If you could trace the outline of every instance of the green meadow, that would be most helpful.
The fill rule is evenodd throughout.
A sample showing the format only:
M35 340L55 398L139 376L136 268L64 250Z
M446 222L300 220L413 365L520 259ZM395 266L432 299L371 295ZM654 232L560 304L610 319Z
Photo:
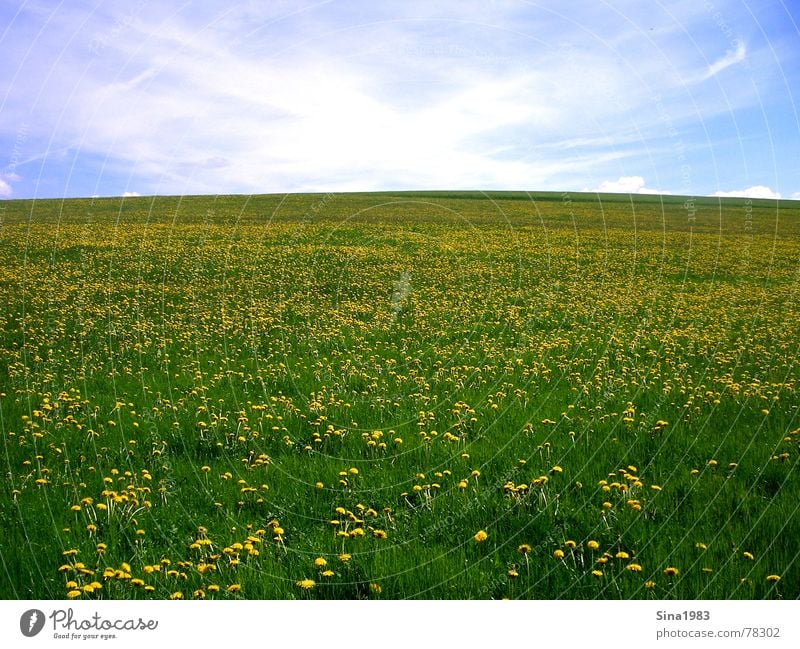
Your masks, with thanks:
M0 597L11 599L351 599L795 599L800 597L799 347L800 201L512 192L386 193L2 201L0 205L0 450L4 478L0 487Z

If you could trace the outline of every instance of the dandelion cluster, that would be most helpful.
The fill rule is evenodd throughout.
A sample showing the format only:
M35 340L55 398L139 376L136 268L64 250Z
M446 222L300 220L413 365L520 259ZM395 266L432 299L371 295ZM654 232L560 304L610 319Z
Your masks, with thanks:
M0 594L7 597L93 599L350 598L799 597L800 571L787 539L800 528L797 507L800 430L797 423L800 311L796 297L800 212L752 205L745 230L742 203L703 204L690 228L680 203L597 202L596 196L571 202L569 219L561 201L431 195L418 199L336 195L321 211L309 212L309 196L188 198L11 202L3 217L0 253L0 409L6 478L0 498L0 552L16 561Z

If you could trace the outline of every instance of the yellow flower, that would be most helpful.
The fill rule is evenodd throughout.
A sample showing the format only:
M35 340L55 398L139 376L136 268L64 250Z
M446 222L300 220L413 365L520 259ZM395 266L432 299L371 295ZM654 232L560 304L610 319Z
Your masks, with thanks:
M344 553L339 555L338 554L338 559L342 562L347 562L351 559L351 555L349 554Z
M241 590L241 585L239 584L231 584L226 588L226 592L233 593L237 592Z
M510 578L516 578L520 575L519 574L516 569L511 568L513 569L509 569L507 573Z
M320 576L328 578L335 575L334 571L333 571L329 569L322 572Z
M518 551L522 554L529 554L532 550L531 546L527 544L523 544L518 547Z
M382 591L380 584L372 582L369 586L371 591L379 595Z
M664 575L665 575L669 577L676 576L679 574L679 569L678 569L674 567L668 567L663 571Z
M74 598L78 597L83 593L79 590L71 590L67 593L67 597L71 599Z
M615 558L620 559L626 559L630 558L630 556L627 552L623 551L620 551L616 553Z
M319 568L323 567L327 565L327 560L322 557L317 557L314 561L314 566L318 568Z
M557 559L563 559L565 555L564 551L560 549L558 549L554 551L553 556Z
M766 577L766 580L770 582L778 582L781 578L780 576L775 574L771 574Z
M308 579L304 579L296 582L297 586L304 590L308 590L313 589L316 584L315 580Z
M388 535L387 534L384 530L378 529L373 530L373 534L376 538L381 539L386 539Z
M746 551L742 553L744 557L750 560L754 560L754 555L751 553Z
M603 576L603 572L600 570L595 569L590 573L594 576L600 578Z
M488 537L487 531L481 530L474 535L474 540L478 543L485 541Z
M574 549L576 548L576 544L575 541L572 540L568 540L565 542L565 546L569 549Z
M178 591L171 593L170 598L172 600L179 600L183 599L183 593L179 591Z
M599 543L595 540L589 540L587 543L587 547L591 550L598 550L600 546L599 547Z
M644 587L647 589L653 589L656 585L654 581L650 580L649 580L645 582Z
M633 563L626 566L626 570L633 572L641 572L642 570L642 566L638 564Z

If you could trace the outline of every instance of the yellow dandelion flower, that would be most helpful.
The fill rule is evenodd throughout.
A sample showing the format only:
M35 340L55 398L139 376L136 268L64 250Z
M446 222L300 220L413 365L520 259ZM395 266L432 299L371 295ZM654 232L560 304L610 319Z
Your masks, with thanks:
M780 576L775 574L771 574L766 577L767 582L778 582L781 578Z
M304 579L296 582L297 586L304 590L308 590L313 589L316 584L315 580L308 579Z
M321 576L324 577L329 578L335 575L335 571L329 569L322 572L321 571Z
M644 583L644 587L647 589L651 589L655 588L656 584L653 580L649 580Z
M553 556L557 559L563 559L565 555L564 551L560 549L558 549L554 551Z
M233 593L238 592L242 589L240 584L231 584L226 588L226 592Z
M374 537L380 539L386 539L388 535L386 534L388 533L383 530L379 529L375 529L373 532Z
M532 547L530 545L526 544L521 544L523 545L518 546L518 551L522 554L528 554L532 551Z
M634 563L633 563L626 566L626 570L630 571L631 572L641 572L642 570L642 566L638 564Z
M342 562L346 563L346 562L350 561L352 555L344 553L339 555L338 554L338 559Z
M680 573L679 569L675 567L667 567L663 572L664 575L669 577L676 576Z
M171 593L170 598L172 600L179 600L183 599L183 593L179 591L178 591Z
M589 540L586 545L591 550L598 550L600 546L599 544L600 543L595 540Z
M743 551L743 556L751 561L754 560L754 556L751 552L745 551L744 553Z
M596 577L600 578L602 577L604 573L600 570L594 569L596 570L592 570L591 574Z
M626 559L630 558L630 556L627 552L623 551L620 551L615 554L615 558L620 559Z
M71 599L81 596L82 592L82 591L75 589L71 590L67 593L67 597Z
M314 566L318 568L325 567L327 564L327 560L322 557L317 557L314 561Z
M488 533L484 530L479 530L474 536L474 540L478 543L483 542L488 538Z

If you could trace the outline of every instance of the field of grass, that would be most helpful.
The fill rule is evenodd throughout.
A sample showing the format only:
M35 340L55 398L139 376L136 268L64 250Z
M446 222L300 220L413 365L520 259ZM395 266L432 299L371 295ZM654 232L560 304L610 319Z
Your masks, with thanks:
M4 480L0 489L0 598L541 598L800 598L800 426L798 390L800 203L791 202L552 194L427 192L422 193L140 198L0 202L0 426Z

